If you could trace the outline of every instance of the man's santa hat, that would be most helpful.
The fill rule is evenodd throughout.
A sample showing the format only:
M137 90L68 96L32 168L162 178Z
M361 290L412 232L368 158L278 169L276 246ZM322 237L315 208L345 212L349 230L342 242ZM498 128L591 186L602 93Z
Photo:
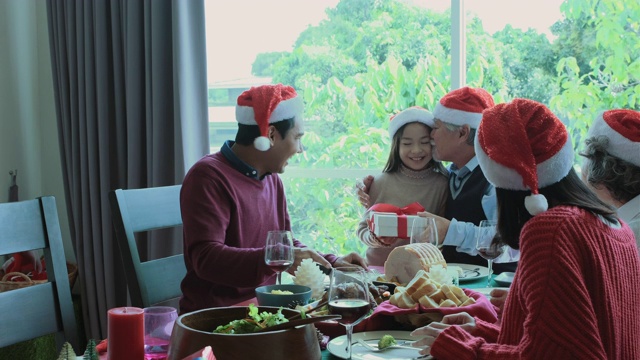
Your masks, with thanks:
M434 117L443 122L459 126L467 124L473 129L477 129L482 118L483 111L494 106L494 101L491 95L485 90L481 88L476 88L464 87L452 91L447 94L437 103L433 112Z
M389 129L388 129L391 140L398 130L403 126L409 123L416 122L422 123L432 128L433 128L434 124L433 117L432 113L425 109L419 106L413 106L402 111L390 117Z
M479 164L489 182L499 188L511 190L530 190L532 195L525 197L525 206L528 212L534 216L549 209L546 198L539 193L539 189L558 182L566 176L573 167L574 155L571 140L563 123L544 105L529 99L515 99L509 103L497 105L485 111L475 139L475 150Z
M237 99L236 114L236 119L240 124L249 125L256 125L259 127L261 136L257 137L254 141L255 148L261 151L267 151L270 147L270 142L268 138L268 131L270 124L289 119L300 117L303 112L303 101L298 95L293 87L280 84L274 85L264 85L252 88L243 92Z
M602 111L594 121L589 130L587 137L595 137L604 136L608 138L609 142L606 150L609 154L640 167L640 112L632 110L621 109Z

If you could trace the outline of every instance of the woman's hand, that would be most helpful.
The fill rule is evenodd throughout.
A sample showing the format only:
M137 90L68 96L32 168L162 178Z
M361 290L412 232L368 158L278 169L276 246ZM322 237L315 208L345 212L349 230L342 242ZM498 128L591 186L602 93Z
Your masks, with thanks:
M503 310L504 305L509 291L508 289L493 289L490 294L490 302L495 306L498 308L498 317L499 321L501 321Z
M455 314L445 315L441 322L433 322L426 326L414 330L411 334L413 336L425 336L412 345L423 348L420 352L421 355L429 355L431 346L432 346L436 339L444 330L453 325L459 326L462 329L470 333L474 331L476 326L474 317L465 312Z

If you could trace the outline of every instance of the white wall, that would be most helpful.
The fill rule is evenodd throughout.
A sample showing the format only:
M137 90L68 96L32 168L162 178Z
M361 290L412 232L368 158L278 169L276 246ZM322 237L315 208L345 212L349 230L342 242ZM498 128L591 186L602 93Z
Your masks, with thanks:
M17 181L19 188L19 199L24 200L46 195L52 195L56 197L63 239L65 243L65 253L68 261L75 262L75 257L70 239L67 213L65 202L56 119L51 68L45 0L0 0L0 202L8 202L8 190L11 183L9 170L18 169Z

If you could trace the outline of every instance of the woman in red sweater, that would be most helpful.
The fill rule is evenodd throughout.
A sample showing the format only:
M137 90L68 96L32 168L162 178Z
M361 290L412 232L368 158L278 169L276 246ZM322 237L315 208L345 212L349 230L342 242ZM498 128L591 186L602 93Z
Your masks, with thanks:
M633 234L627 225L619 221L614 210L604 203L582 183L573 169L574 154L570 138L562 122L542 104L527 99L515 99L510 103L498 105L484 112L475 143L479 163L487 178L497 189L499 220L495 242L505 243L521 252L519 266L506 301L500 325L486 323L465 313L453 315L414 331L414 335L425 336L415 344L426 347L420 353L430 354L440 360L447 359L640 359L640 313L637 300L640 296L640 261Z

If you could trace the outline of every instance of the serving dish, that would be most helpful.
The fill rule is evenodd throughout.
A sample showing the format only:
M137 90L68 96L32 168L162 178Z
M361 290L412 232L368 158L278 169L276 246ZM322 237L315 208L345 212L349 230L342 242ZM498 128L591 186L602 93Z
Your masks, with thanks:
M180 360L210 344L217 360L238 359L257 359L278 360L282 359L301 360L317 360L322 359L316 329L313 323L289 329L269 332L242 334L227 334L211 333L217 326L225 325L232 321L245 318L247 314L247 307L232 306L206 309L184 314L178 317L174 325L168 352L168 360ZM289 309L283 309L282 313L288 318L299 313ZM260 306L259 311L277 312L279 308Z

